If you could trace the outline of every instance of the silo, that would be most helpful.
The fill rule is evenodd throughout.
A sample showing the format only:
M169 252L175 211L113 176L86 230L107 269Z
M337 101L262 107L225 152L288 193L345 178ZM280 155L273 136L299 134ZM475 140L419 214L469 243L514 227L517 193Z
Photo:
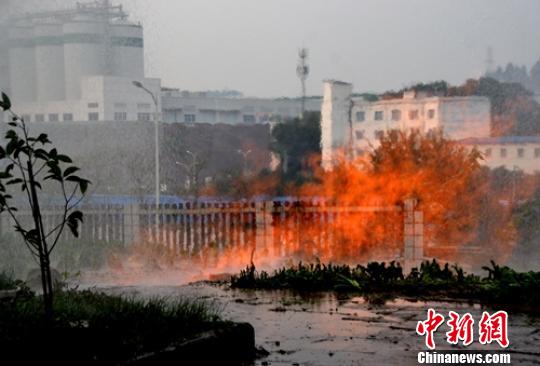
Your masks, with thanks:
M35 55L34 31L33 27L19 26L15 26L10 29L9 36L9 58L10 80L11 98L14 103L32 102L36 100L36 78Z
M64 38L65 86L66 99L71 100L77 100L81 98L81 78L85 76L106 75L105 41L105 24L102 22L82 19L63 24Z
M44 101L65 100L64 54L63 29L62 24L42 24L36 26L34 31L35 35L36 49L35 47L36 67L37 95L37 101Z
M112 56L110 57L111 63L111 74L117 76L128 77L134 79L140 79L144 77L144 60L143 37L143 29L141 25L127 24L113 24L111 27L111 48Z
M7 92L5 93L11 94L9 84L10 86L9 61L9 51L8 28L4 26L0 26L0 91Z

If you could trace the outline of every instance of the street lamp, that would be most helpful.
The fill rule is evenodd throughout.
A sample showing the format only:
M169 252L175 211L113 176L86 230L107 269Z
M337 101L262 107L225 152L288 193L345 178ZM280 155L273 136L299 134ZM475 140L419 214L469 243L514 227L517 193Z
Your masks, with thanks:
M155 194L156 216L156 221L155 225L156 233L156 242L157 242L159 230L159 216L160 194L160 172L159 149L159 111L158 100L156 96L147 88L139 81L133 81L133 85L138 88L143 90L151 96L155 106L154 127L155 125L155 175Z

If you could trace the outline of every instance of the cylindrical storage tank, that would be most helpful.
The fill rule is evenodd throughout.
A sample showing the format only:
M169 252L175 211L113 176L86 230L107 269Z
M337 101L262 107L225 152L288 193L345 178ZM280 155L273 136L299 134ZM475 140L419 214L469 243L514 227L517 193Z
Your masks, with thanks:
M56 101L65 99L64 47L63 32L63 26L60 24L44 24L35 26L35 46L37 93L37 101Z
M134 79L140 79L144 77L144 57L143 30L142 26L131 24L113 24L111 27L111 48L112 56L110 57L111 63L111 74L117 76L128 77Z
M8 35L9 33L7 27L0 26L0 55L3 55L0 58L0 90L9 94L11 94L10 87L9 58L9 42ZM0 11L2 9L0 6Z
M17 26L10 29L9 36L9 59L11 99L14 104L28 102L36 101L36 79L35 56L34 31L32 27L27 27Z
M105 40L105 32L106 28L103 23L89 20L80 20L64 24L64 49L65 71L65 87L66 99L71 100L77 100L81 98L81 79L85 76L106 75Z

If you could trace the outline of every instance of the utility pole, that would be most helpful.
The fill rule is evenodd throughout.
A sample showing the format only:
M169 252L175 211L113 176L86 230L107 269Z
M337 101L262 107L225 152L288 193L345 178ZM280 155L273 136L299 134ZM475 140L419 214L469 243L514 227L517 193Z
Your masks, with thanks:
M140 82L138 81L132 81L133 85L138 88L150 95L154 103L155 108L154 123L154 145L155 175L155 199L156 213L155 217L156 243L158 242L160 221L159 219L160 203L160 167L159 124L159 104L158 97L151 91Z
M305 111L306 93L306 81L309 75L309 67L307 63L308 51L305 47L299 50L299 57L297 67L297 75L300 80L301 84L301 117L303 120Z

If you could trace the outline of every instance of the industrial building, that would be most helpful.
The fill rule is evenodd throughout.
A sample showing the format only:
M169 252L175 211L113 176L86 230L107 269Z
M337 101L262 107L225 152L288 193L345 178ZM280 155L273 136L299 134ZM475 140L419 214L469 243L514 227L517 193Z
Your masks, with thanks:
M0 88L9 94L19 114L23 115L27 121L35 122L136 120L148 119L159 110L161 85L160 80L144 78L144 50L143 29L141 25L131 22L121 6L111 6L108 0L83 4L79 3L72 9L12 15L2 24L3 29L0 47L2 56L0 68L4 77L0 81ZM156 111L154 101L144 90L138 89L131 83L136 80L140 82L152 93L157 96L158 109Z
M264 123L297 117L301 114L301 101L297 99L245 98L235 94L216 95L211 93L182 91L178 89L162 88L160 79L146 78L144 70L144 47L143 26L131 21L121 6L112 6L108 0L80 3L71 9L11 15L2 21L0 42L0 79L0 88L10 96L19 114L30 122L58 122L133 121L152 121L157 112L161 121L170 123L251 124ZM307 100L306 110L320 111L321 98L312 98ZM140 82L148 91L134 87L133 81Z

